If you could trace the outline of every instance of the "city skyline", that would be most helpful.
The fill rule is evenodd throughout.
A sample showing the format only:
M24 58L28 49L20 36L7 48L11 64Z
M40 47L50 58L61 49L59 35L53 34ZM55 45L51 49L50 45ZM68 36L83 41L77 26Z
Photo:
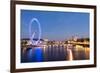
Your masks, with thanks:
M82 37L89 37L89 13L84 13L80 12L82 13L76 12L64 12L48 11L44 11L28 10L21 10L21 38L29 38L29 28L28 30L30 20L34 17L38 19L41 25L41 31L42 29L41 37L42 39L46 39L44 38L51 40L64 40L71 37L75 35L75 36ZM35 29L37 29L37 23L33 22L34 24L32 26L33 31Z

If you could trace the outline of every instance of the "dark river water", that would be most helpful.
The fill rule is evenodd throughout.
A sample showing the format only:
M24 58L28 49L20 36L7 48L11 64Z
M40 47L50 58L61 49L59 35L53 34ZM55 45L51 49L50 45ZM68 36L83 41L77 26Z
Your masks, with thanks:
M66 61L70 60L70 58L73 60L84 60L89 59L89 52L84 49L82 50L76 50L76 48L71 49L70 52L68 51L66 47L60 46L49 46L51 47L43 48L38 47L30 48L26 48L28 49L23 51L23 48L21 51L21 61L22 63L31 62L40 62L55 61Z

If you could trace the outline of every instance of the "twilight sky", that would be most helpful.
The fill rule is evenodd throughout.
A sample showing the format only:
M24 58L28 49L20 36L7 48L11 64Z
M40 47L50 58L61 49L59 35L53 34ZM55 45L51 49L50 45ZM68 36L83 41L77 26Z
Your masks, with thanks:
M29 35L29 24L32 18L37 18L41 25L41 37L42 39L57 40L59 41L67 39L73 36L84 37L89 37L89 13L84 13L80 12L82 13L76 12L64 12L48 11L44 11L28 10L21 10L21 38L30 38ZM35 32L35 38L37 38L39 32L38 31L38 24L35 22L33 22L32 25L32 32L36 31Z

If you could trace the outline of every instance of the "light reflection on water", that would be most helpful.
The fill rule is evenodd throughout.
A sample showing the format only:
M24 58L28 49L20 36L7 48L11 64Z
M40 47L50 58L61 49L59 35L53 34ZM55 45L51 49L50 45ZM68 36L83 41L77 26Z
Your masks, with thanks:
M38 62L53 61L58 61L73 60L84 60L89 59L89 50L81 49L83 50L78 50L75 48L71 49L68 51L69 50L65 47L61 46L55 46L51 45L51 46L44 48L46 47L43 48L39 47L29 48L23 52L22 50L21 55L21 61L22 63L29 62Z

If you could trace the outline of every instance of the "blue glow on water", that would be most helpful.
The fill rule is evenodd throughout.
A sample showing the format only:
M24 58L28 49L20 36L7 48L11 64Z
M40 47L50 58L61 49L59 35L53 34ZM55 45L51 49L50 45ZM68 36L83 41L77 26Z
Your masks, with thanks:
M43 61L43 52L42 48L38 47L36 48L35 49L35 58L37 62L39 62Z
M38 47L34 48L30 48L27 54L28 63L29 62L42 62L43 60L43 52L42 48Z

